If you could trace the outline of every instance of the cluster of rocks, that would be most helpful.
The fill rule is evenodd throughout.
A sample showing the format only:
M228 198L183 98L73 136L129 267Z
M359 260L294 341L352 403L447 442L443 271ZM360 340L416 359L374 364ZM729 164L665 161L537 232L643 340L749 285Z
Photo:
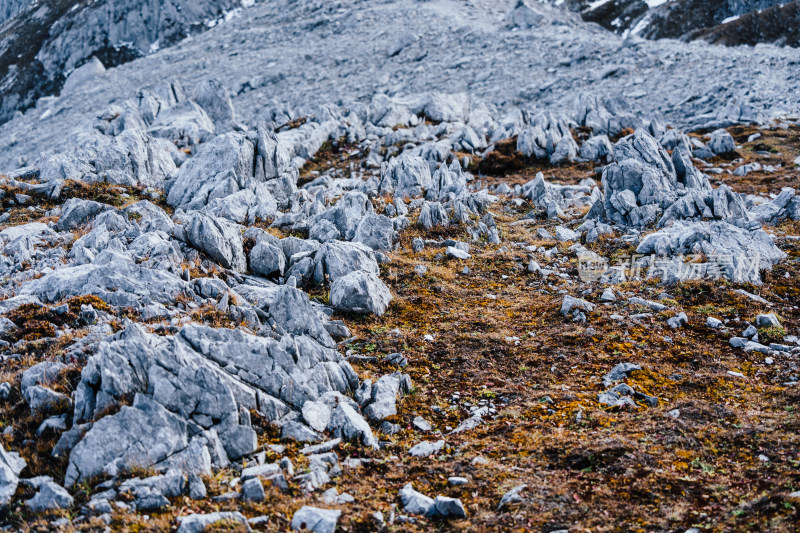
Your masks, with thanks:
M582 94L576 101L575 119L518 111L493 124L485 120L482 132L489 145L479 156L488 156L494 148L494 142L516 135L518 151L523 155L548 160L552 164L583 159L610 163L602 169L602 187L589 177L577 185L549 184L541 173L524 185L494 187L494 194L517 196L528 201L537 210L532 214L567 220L572 217L568 212L591 207L582 224L574 229L562 227L557 231L557 240L594 242L602 235L620 232L640 242L636 253L651 257L640 260L639 267L667 282L686 279L689 275L705 277L717 274L739 281L760 282L760 271L770 269L785 257L762 228L762 224L777 224L787 219L800 219L800 200L793 189L785 188L777 197L767 200L735 193L724 185L714 189L707 178L692 162L735 151L735 142L725 130L714 131L707 145L674 129L666 129L659 120L639 121L620 99L606 102ZM462 213L481 213L494 197L462 193L476 184L457 178L462 173L457 163L436 169L433 188L419 156L426 157L433 168L459 148L453 145L438 152L423 150L425 134L406 138L423 144L409 145L403 155L383 164L380 191L391 194L419 194L426 189L428 199L442 198L442 190L450 192L450 201L441 206L427 202L422 204L419 221L424 229L446 225ZM575 143L570 127L589 127L596 135L586 140L580 150L569 148L567 157L553 161L559 143ZM704 254L712 261L687 272L675 256ZM413 122L407 103L394 103L398 118ZM612 144L607 137L636 126L636 132ZM409 182L398 182L398 169L407 171ZM490 221L475 236L492 232Z
M432 517L441 516L439 517L467 518L466 510L460 500L440 495L433 499L413 489L413 485L409 482L401 489L399 494L405 511L412 515L419 515Z
M457 8L441 2L363 6L361 2L173 2L162 11L120 2L113 22L103 0L67 10L68 1L41 7L12 1L0 14L0 19L25 15L29 33L3 34L8 58L32 59L24 68L0 62L5 98L0 110L0 163L4 225L21 212L37 220L0 229L0 359L24 363L38 348L20 335L22 310L49 317L62 349L0 385L0 400L19 398L28 407L37 438L56 436L51 454L66 465L63 481L27 475L24 458L0 445L0 508L21 503L33 514L72 509L110 524L118 509L145 513L167 509L176 498L209 499L205 479L224 468L228 474L216 502L265 503L269 490L317 496L325 506L343 507L355 500L330 485L341 474L370 460L352 458L352 447L380 450L379 436L401 432L399 401L413 389L405 368L414 363L400 352L370 359L393 373L361 379L341 349L353 336L341 316L386 314L394 296L381 278L410 230L415 254L428 250L466 276L487 243L513 253L544 293L562 295L560 314L581 330L599 310L631 307L632 315L610 314L610 320L663 325L667 333L694 325L680 309L609 286L637 276L672 282L715 275L752 283L786 257L765 227L800 218L800 198L790 187L769 198L739 195L726 186L712 187L704 161L738 158L736 140L721 127L763 121L765 108L792 114L796 58L779 50L736 50L727 56L693 45L623 41L561 14L519 3L475 0ZM597 169L575 186L550 183L542 171L527 183L486 185L474 169L513 146L515 162L556 166L580 163ZM444 435L419 416L408 427L427 435L402 458L421 461L444 453L446 439L475 429L506 403L485 398L473 404L453 395L449 408L463 415ZM388 524L468 517L462 501L442 495L431 498L407 483L397 494L404 515L390 514ZM603 377L597 403L606 408L656 407L660 401L624 381L641 366L622 362ZM780 335L778 316L760 315L729 343L770 358L799 351L800 340L787 334L781 343L759 343L759 328ZM270 520L231 512L185 515L176 523L179 533L199 532L224 519L247 530ZM293 530L335 532L342 510L305 505L290 518ZM508 242L495 217L523 208L530 212L516 224L549 224L530 236L537 244ZM587 249L600 238L636 247L636 275ZM301 443L299 457L260 439L265 423L277 430L282 441ZM22 40L53 28L36 58L16 52ZM665 61L682 65L691 59L698 64L690 79L663 75ZM385 44L386 19L416 28ZM162 54L155 50L203 27L208 39L188 39ZM498 510L524 500L521 484L503 495ZM667 126L659 111L681 126L710 131L704 139ZM730 338L734 326L709 317L706 326ZM733 170L736 176L771 170L748 163ZM76 486L91 486L89 501L76 506ZM42 67L35 87L17 87L31 78L19 74ZM88 191L103 191L116 205L85 199ZM732 65L752 75L729 79ZM771 81L751 91L759 72ZM64 380L81 372L69 395ZM451 477L447 483L460 488L467 478ZM105 57L88 59L101 42ZM15 502L21 484L30 498ZM150 54L124 67L106 67ZM62 85L60 96L39 98ZM275 56L267 67L251 61ZM322 92L337 105L318 103ZM437 35L434 48L421 35ZM106 31L125 42L103 40ZM14 424L3 430L13 443ZM465 68L473 80L465 91ZM272 98L284 93L290 104Z
M435 122L439 120L435 104L412 96L423 91L465 92L486 100L492 113L498 116L520 103L561 114L576 91L590 91L614 115L620 110L613 100L624 96L639 116L665 115L674 124L713 128L797 114L795 55L789 50L765 46L728 49L668 41L626 40L559 10L518 4L517 0L474 0L467 5L421 2L411 6L389 3L365 8L359 0L346 0L332 7L314 0L301 0L284 5L251 0L199 1L194 2L154 0L145 7L130 1L116 2L112 10L106 0L73 9L69 6L15 5L5 17L17 13L3 42L8 51L0 65L3 97L0 142L0 166L5 170L40 152L66 148L91 125L85 118L130 97L129 88L154 86L154 80L177 79L192 88L215 78L223 80L236 103L240 121L251 129L273 118L279 126L312 115L321 100L365 105L374 95L409 100ZM465 152L481 148L467 130L458 140ZM614 119L611 127L594 135L610 135L616 125L636 128L623 119ZM693 69L664 70L664 60L676 65L693 64ZM387 37L386 20L405 29ZM313 127L299 128L295 135L314 138ZM188 35L205 30L203 38L183 39ZM561 147L569 153L568 138ZM438 35L435 42L422 35ZM742 74L730 77L731 68ZM394 117L386 112L385 123Z
M641 366L630 363L620 363L613 368L610 372L603 376L602 381L607 390L598 394L598 400L599 404L607 407L615 408L636 407L636 401L640 401L651 407L656 407L659 403L658 399L636 390L626 383L618 383L612 387L613 384L626 378L632 371L642 370Z
M614 147L614 162L605 167L602 174L603 189L601 197L596 201L578 229L591 240L613 228L630 234L639 241L636 252L647 257L640 263L650 275L671 282L694 276L706 277L717 274L739 281L760 283L760 272L771 268L786 257L762 228L762 224L776 224L788 218L798 219L800 202L793 189L787 188L771 201L757 205L748 202L746 197L723 185L714 190L706 177L694 165L691 158L691 143L675 145L671 154L644 129L639 129L632 136L621 139ZM709 260L687 271L676 256L702 255ZM648 228L657 228L655 232L641 236ZM729 150L725 144L718 150Z
M548 218L558 222L553 235L541 228L536 237L553 244L527 247L530 273L571 280L559 242L580 260L605 261L585 247L604 235L622 234L624 242L635 242L650 276L660 270L666 282L684 279L670 268L682 264L680 254L730 255L724 276L753 282L785 256L761 226L797 217L800 200L791 188L760 204L723 186L714 190L692 160L736 150L732 138L716 131L706 145L656 121L640 122L625 102L580 95L571 114L542 113L532 109L515 110L498 119L491 109L465 94L426 93L411 97L376 96L367 104L325 106L298 122L292 111L270 110L269 120L252 129L239 123L227 90L211 80L187 94L177 82L164 83L105 109L78 138L79 148L43 155L37 164L11 172L2 184L23 191L8 200L21 207L39 197L58 207L30 211L52 220L9 227L0 231L0 309L5 315L27 305L64 315L64 300L93 294L110 307L107 311L83 304L79 316L89 335L70 343L59 361L44 361L23 372L19 391L34 415L43 419L39 430L61 434L52 455L67 458L66 487L105 476L111 479L85 508L92 514L105 514L122 494L140 511L164 508L174 496L206 497L201 477L221 468L239 469L241 475L224 498L263 502L265 482L284 490L292 483L307 491L320 489L341 472L334 448L342 441L379 449L373 426L390 435L400 429L386 419L398 415L397 402L412 389L409 377L401 371L362 381L337 348L351 333L333 312L384 315L393 296L379 276L413 220L424 233L458 225L473 242L416 237L411 248L441 247L440 257L469 262L471 246L503 243L492 209L502 198L531 209L525 223ZM603 165L601 185L589 177L577 185L551 185L541 173L524 185L487 187L466 170L476 159L490 156L500 142L515 138L519 155L555 165L580 160ZM252 415L279 428L282 439L307 443L308 471L297 473L289 460L266 464ZM463 518L467 515L460 501L442 496L432 499L405 486L399 496L408 515ZM657 405L658 400L617 381L633 368L616 367L597 400L607 406ZM28 506L38 511L73 506L71 495L48 478L24 481L39 491ZM354 164L311 173L299 187L300 170L324 148L331 150L344 144L340 159ZM125 208L68 196L73 182L91 183L120 195ZM10 502L25 464L3 449L1 494ZM336 511L306 507L295 516L298 527L336 528ZM585 323L597 304L566 294L560 314ZM494 413L494 404L476 405L452 433L468 432ZM54 385L70 364L82 364L81 378L71 397ZM415 457L430 457L445 446L441 441L419 443L409 453ZM597 279L602 285L619 282L624 274L608 268ZM144 479L123 480L139 467L154 468L158 475ZM182 520L180 530L195 531L214 517ZM224 328L199 325L205 313L223 317ZM392 354L381 362L403 368L409 362L402 354ZM628 302L662 312L667 306L632 297ZM10 340L17 325L4 318L0 335ZM666 321L671 329L684 326L688 317L681 313ZM327 289L324 305L306 291ZM576 130L589 129L591 134L579 147ZM348 495L328 493L334 505L347 501ZM637 130L613 144L609 141L631 127ZM542 269L533 253L553 261ZM24 346L0 339L11 352ZM738 263L760 257L755 269ZM110 326L123 309L127 318ZM603 291L602 302L617 298Z
M747 352L756 352L771 356L800 351L798 342L796 336L786 335L784 338L784 343L777 343L773 342L766 345L759 342L759 329L773 330L778 331L784 331L782 326L777 316L773 313L758 315L753 322L746 327L739 336L730 337L729 344L735 348L740 348ZM724 328L724 324L717 322L712 322L712 317L709 317L708 325L715 329Z
M91 333L67 348L60 361L44 361L23 372L20 390L34 415L44 418L39 430L61 433L52 455L68 459L65 487L102 477L111 478L83 509L91 515L106 515L125 501L138 512L164 508L176 496L206 497L201 476L245 462L255 465L241 470L240 487L222 496L256 502L264 499L264 481L284 490L291 482L309 491L320 489L340 472L338 457L331 451L340 439L378 448L370 423L390 434L400 429L384 420L397 414L396 402L412 388L409 377L400 372L361 382L335 343L351 336L344 323L330 319L333 310L381 315L393 297L380 278L380 263L386 262L414 211L423 230L462 224L475 241L501 242L498 229L488 207L499 200L466 173L454 152L468 148L488 150L493 129L468 126L469 98L434 94L403 102L376 98L362 116L333 108L295 128L275 133L267 126L248 131L237 125L231 102L218 84L207 84L188 97L177 83L168 83L104 111L76 150L44 156L40 165L13 171L4 184L59 203L70 182L102 183L127 196L133 187L148 197L120 208L74 197L45 213L56 222L23 224L2 230L4 313L30 304L59 314L62 300L94 294L111 307L111 313L83 304L79 318ZM331 171L298 188L298 169L324 145L343 137L359 145L368 165L348 178ZM309 443L310 470L297 475L290 464L265 464L250 413L280 428L282 439ZM549 186L541 177L515 192L530 199L541 188L560 210L587 205L569 201L590 189ZM50 480L38 480L36 510L72 507L70 494ZM422 515L465 517L461 502L440 496ZM57 391L53 384L74 362L84 366L72 397ZM451 258L469 259L469 243L429 240L418 245L442 247ZM236 329L197 325L192 318L208 310L224 314ZM477 405L453 433L476 428L492 408ZM116 334L110 326L115 309L139 321L159 323L154 334L129 318ZM329 306L311 300L302 288L328 286ZM306 509L299 520L305 523L331 523L330 515ZM417 445L411 454L420 457L437 453L444 441ZM140 467L156 469L156 477L123 480ZM392 135L406 136L406 150L392 152ZM19 476L20 465L8 459L9 480ZM406 131L382 125L398 120L415 127ZM268 226L308 238L273 236ZM201 518L181 522L182 530L207 522ZM426 131L422 117L440 122L434 131ZM409 364L400 353L389 363ZM371 161L380 160L380 170L369 170ZM338 440L317 445L326 434ZM446 149L433 154L431 141Z
M425 194L429 202L408 204L411 209L421 205L419 224L427 229L469 219L470 214L482 214L495 197L480 192L469 174L464 173L453 154L464 149L458 138L446 137L446 131L466 131L480 141L470 146L486 147L475 154L484 158L492 152L497 141L516 136L518 150L522 155L547 160L552 164L576 160L611 162L603 170L602 190L591 178L574 187L546 183L543 175L520 187L498 186L494 192L522 197L550 218L569 218L564 211L592 206L583 224L575 231L562 228L558 240L595 240L601 235L616 231L631 232L642 241L636 253L664 257L702 253L726 263L705 265L699 275L713 275L715 271L738 281L759 282L761 270L767 270L785 257L760 227L761 223L776 224L788 218L799 218L800 201L790 188L768 202L734 193L727 187L712 188L707 177L695 167L692 158L702 159L732 152L736 147L731 136L723 130L714 131L707 145L655 120L641 122L622 99L604 100L582 94L576 100L573 118L522 110L512 112L497 121L481 107L461 95L447 97L439 95L394 100L383 97L373 99L365 121L375 120L375 126L367 129L367 146L372 131L385 139L378 144L391 147L399 139L407 143L402 155L393 158L391 149L386 152L376 190L395 196L395 203L386 207L389 214L405 213L404 206L397 206L398 197ZM649 257L648 275L656 275L669 282L687 278L677 262L667 263ZM490 242L499 242L491 219L481 222L472 233L474 237L489 236ZM578 126L590 128L594 134L579 149L570 129ZM436 131L419 122L424 115L443 119ZM379 132L375 128L393 121L414 126ZM612 145L608 138L635 126L636 132ZM641 239L642 230L654 227L664 229ZM378 165L378 153L374 147L363 148ZM361 190L369 193L372 178L368 178ZM402 229L405 223L395 220L395 229ZM424 161L433 172L433 177L426 171ZM752 268L753 258L758 258L758 264ZM448 167L441 163L452 160Z
M104 476L113 480L84 507L92 514L107 514L118 495L133 494L133 508L144 511L165 507L176 496L206 497L201 477L244 460L257 465L242 470L240 499L257 502L265 496L261 480L288 490L288 479L307 490L318 490L340 471L333 448L340 440L307 450L311 470L295 475L291 464L264 464L251 412L280 428L282 439L311 443L323 442L325 434L377 449L378 443L367 420L376 424L397 413L396 402L412 388L409 377L401 372L362 382L338 350L336 340L351 336L344 323L329 318L334 310L383 315L393 296L378 276L399 230L408 225L406 198L439 188L429 203L441 206L439 199L485 207L484 196L473 197L463 188L464 177L457 163L432 175L422 158L405 158L423 172L423 189L408 192L412 171L404 167L362 187L334 184L324 177L299 190L292 155L302 151L268 130L218 132L229 128L234 113L224 94L184 99L177 84L166 87L174 102L149 93L106 114L92 135L96 142L73 152L49 156L40 167L24 169L7 178L5 183L57 201L69 180L135 186L176 210L172 213L146 199L121 208L73 197L49 213L57 222L17 225L2 230L4 314L30 304L59 314L62 300L93 294L116 310L126 309L143 322L161 321L159 334L150 333L140 324L128 319L115 335L109 325L113 315L84 304L80 317L91 333L68 348L61 361L44 361L23 372L20 392L35 416L46 418L40 429L62 433L52 455L67 458L66 487ZM73 506L70 493L50 480L25 480L39 491L28 507L38 512ZM4 504L12 498L25 463L15 454L3 451ZM51 386L75 361L83 365L80 382L71 398ZM238 329L216 328L193 324L192 313L222 312ZM393 218L376 213L372 200L382 186L396 193ZM311 284L330 286L330 307L311 300L300 288ZM260 226L308 233L311 238L277 238ZM160 473L151 478L118 482L137 468L152 468ZM301 140L306 154L313 154L329 134L313 141ZM4 318L4 337L18 326Z

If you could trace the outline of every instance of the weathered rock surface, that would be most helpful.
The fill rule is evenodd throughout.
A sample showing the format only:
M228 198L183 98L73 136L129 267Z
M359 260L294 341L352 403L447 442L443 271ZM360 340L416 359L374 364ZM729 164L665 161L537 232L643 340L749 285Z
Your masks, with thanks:
M162 303L172 303L186 288L186 283L179 278L167 272L145 268L138 265L127 256L110 250L99 253L94 262L78 266L61 268L23 285L20 291L21 295L34 296L45 302L55 302L69 297L90 294L95 295L115 306L136 308L153 302Z
M90 420L132 395L136 398L133 407L123 407L120 413L99 419L71 452L68 480L75 481L105 472L115 473L138 463L178 465L178 461L168 461L189 448L191 441L200 439L198 453L208 453L216 466L256 450L255 432L248 426L240 424L240 410L255 410L277 423L293 409L300 411L305 403L327 392L347 392L356 378L347 363L335 352L306 337L285 337L280 341L253 336L239 331L189 326L173 337L157 337L133 327L101 345L98 353L89 359L76 393L76 420ZM328 428L369 444L374 442L369 428L355 412L347 411L328 423ZM115 439L106 438L113 432Z
M259 186L263 185L281 202L287 202L286 180L289 188L293 187L298 173L290 166L289 157L285 147L281 145L273 133L259 131L249 135L233 132L221 135L202 145L197 154L178 170L174 180L170 185L167 201L172 206L186 210L200 209L216 200L225 198L243 190L260 191Z
M195 213L190 220L186 232L188 242L198 249L206 253L213 259L225 267L240 272L245 272L247 262L242 243L242 236L239 227L224 219L199 213Z
M37 493L30 499L25 502L26 507L31 511L35 513L43 513L63 509L68 509L73 506L74 499L65 489L51 480L47 480L38 484Z
M338 520L341 515L341 511L337 510L323 509L310 506L304 506L293 515L290 527L294 530L300 530L311 531L315 533L335 533Z
M422 196L427 189L433 185L429 165L420 157L403 155L383 164L381 171L382 178L379 187L379 192L391 194L395 197L402 199L408 197Z
M331 284L330 299L332 306L339 310L360 313L369 313L379 316L383 315L391 302L392 296L387 286L374 273L362 271L356 271L337 279Z
M726 57L702 47L614 39L544 5L478 0L457 6L450 2L358 6L350 0L331 6L305 0L282 5L249 1L220 20L203 21L226 26L126 66L106 69L98 59L65 73L64 91L0 127L0 164L21 168L0 177L0 356L19 377L0 385L0 398L31 414L23 429L10 420L3 437L25 455L33 444L56 442L50 456L68 461L64 489L45 477L25 480L29 510L43 513L73 506L72 487L88 484L95 496L79 511L105 520L120 507L143 513L165 509L181 497L208 498L202 475L226 480L228 486L216 501L253 504L300 495L344 508L355 499L329 485L344 472L386 458L379 437L416 432L403 462L450 461L465 449L441 439L481 439L480 426L492 426L518 398L488 389L476 400L453 393L450 415L435 400L429 410L414 412L409 375L379 372L418 365L417 341L436 357L451 340L438 328L415 332L404 320L411 287L424 283L435 300L459 291L494 287L477 298L500 306L523 277L527 292L546 295L545 322L575 320L574 334L592 338L611 321L621 332L652 329L664 346L684 342L686 333L745 331L729 344L757 356L780 377L797 341L793 334L774 339L793 320L782 304L736 289L765 308L750 316L707 321L706 329L678 304L684 291L625 283L627 277L661 276L668 283L722 276L757 285L762 272L785 260L792 224L762 229L798 217L800 199L790 187L768 197L738 194L717 179L774 174L785 180L785 153L765 152L749 138L738 162L739 129L718 130L729 122L758 122L780 102L783 115L795 109L790 55L778 50L731 50ZM604 389L591 392L593 409L643 410L671 400L637 391L640 366L624 362L602 377ZM390 523L469 518L461 500L440 495L433 500L406 485L399 494L406 516L389 516ZM335 531L341 512L307 506L294 513L292 528ZM0 464L0 503L12 503L25 464L3 449ZM219 513L182 518L180 531L204 530L220 519L246 524L244 515ZM541 333L537 329L504 333L497 341L524 347ZM384 44L386 20L416 28ZM607 267L621 249L638 251L630 266ZM549 414L568 396L535 398ZM712 131L705 143L672 124ZM502 498L500 508L522 500L520 485ZM585 174L579 183L556 184L576 168ZM390 312L389 280L404 304ZM165 65L178 80L153 83ZM506 171L522 175L537 173L529 182L501 177ZM541 371L561 372L561 355ZM698 60L690 80L682 75L689 60ZM274 444L279 439L307 444L296 458L294 443ZM437 309L443 320L462 301ZM788 119L777 126L782 133L797 127ZM362 382L348 360L370 375ZM256 56L275 59L254 69ZM478 456L467 469L489 466ZM153 475L130 478L145 468ZM581 424L583 409L570 415ZM272 524L268 516L250 525Z
M162 187L166 181L177 168L172 157L169 143L160 139L153 138L138 130L128 129L112 139L107 147L101 149L96 158L94 164L99 181L129 186Z
M8 451L0 444L0 507L4 507L8 505L15 493L19 482L19 474L26 466L26 462L17 453Z
M165 47L202 28L203 22L220 17L239 2L228 0L221 3L209 2L184 2L172 3L155 0L144 5L134 2L110 5L105 2L74 8L70 3L56 3L43 10L36 3L14 0L0 11L0 21L14 20L9 32L4 38L16 55L25 58L18 73L4 72L3 106L0 110L0 121L5 121L13 115L14 111L27 108L39 98L61 90L68 93L97 79L104 71L103 64L110 67L145 55L160 45ZM72 72L65 80L65 73Z
M240 528L248 533L251 529L245 516L238 512L215 512L207 514L194 514L181 517L178 520L179 524L178 533L202 533L215 524L226 522L236 524L236 527Z
M138 466L151 466L186 448L188 444L187 428L185 422L148 397L136 394L133 406L123 406L119 413L98 420L71 452L69 465L65 480L68 485L103 474L117 475L126 469Z
M697 278L698 274L714 277L724 276L733 280L760 284L762 270L769 270L776 264L786 258L786 254L777 247L769 236L761 229L748 230L722 221L716 222L677 222L672 226L646 236L637 248L637 253L652 254L666 259L654 263L649 274L671 282L687 279ZM682 265L680 261L669 259L677 255L688 256L703 253L710 261L690 266Z

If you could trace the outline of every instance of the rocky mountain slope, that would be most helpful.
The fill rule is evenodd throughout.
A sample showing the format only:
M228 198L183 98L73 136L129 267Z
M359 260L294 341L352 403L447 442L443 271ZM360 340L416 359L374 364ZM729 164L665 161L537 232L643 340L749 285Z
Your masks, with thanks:
M790 2L757 11L748 12L737 18L731 17L727 23L698 29L689 37L707 41L712 43L732 46L744 44L755 46L759 43L771 43L782 46L800 47L800 2Z
M30 0L7 0L0 8L0 24L2 24L16 15L28 7L31 2Z
M161 47L169 46L212 25L242 4L237 0L209 1L157 0L120 2L114 1L55 0L46 2L13 0L3 3L0 15L0 123L7 121L18 111L24 110L35 104L39 98L56 94L61 90L65 79L73 70L95 57L106 67L112 67L145 55Z
M797 30L800 23L800 2L779 0L620 0L594 1L584 0L569 0L555 3L580 14L584 20L596 23L616 33L637 35L649 39L672 38L686 41L698 39L730 46L747 44L772 43L781 46L800 47Z
M93 129L91 119L111 104L134 97L138 89L151 87L163 79L175 79L189 89L203 80L220 79L231 93L240 122L250 127L273 120L285 121L313 113L320 105L370 101L375 94L414 95L435 88L453 93L466 91L501 111L525 104L553 110L571 110L576 95L585 89L604 97L624 97L635 110L645 115L660 115L676 125L708 128L798 114L796 54L791 49L712 47L663 41L625 41L607 31L582 24L571 14L541 6L547 16L536 24L526 9L513 9L517 2L472 1L466 5L450 0L375 3L354 0L333 4L305 1L263 3L191 40L92 77L57 98L43 98L30 110L0 127L0 168L9 170L34 161L40 152L59 150Z
M197 37L107 70L93 60L69 74L58 97L47 97L3 125L0 187L0 526L10 530L259 531L346 531L793 530L798 520L797 463L800 332L800 131L792 54L778 47L738 48L623 39L560 10L493 1L351 2L294 1L251 5Z

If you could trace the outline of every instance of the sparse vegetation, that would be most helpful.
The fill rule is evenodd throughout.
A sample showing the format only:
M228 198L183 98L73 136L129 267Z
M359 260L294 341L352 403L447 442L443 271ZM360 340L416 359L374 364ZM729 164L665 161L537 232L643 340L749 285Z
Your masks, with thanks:
M774 229L778 240L791 256L758 285L698 281L663 287L652 281L627 281L613 288L619 293L652 297L667 292L660 301L671 309L658 313L622 302L598 307L587 324L569 323L558 313L563 291L575 289L569 280L529 272L522 243L555 248L566 255L568 246L536 235L538 228L553 230L555 222L534 218L516 225L532 211L528 204L506 202L493 211L504 245L473 244L468 260L447 259L436 246L413 253L413 238L470 240L463 226L454 225L423 232L411 214L411 226L400 233L400 246L380 269L396 300L383 317L341 314L354 336L342 350L371 357L352 361L360 376L376 378L396 370L382 356L402 351L414 386L388 421L400 425L400 433L381 437L387 446L378 452L345 442L336 449L340 457L373 459L358 468L346 468L332 485L354 496L355 502L342 507L341 531L372 531L371 513L378 510L388 515L397 503L397 489L410 479L421 492L460 498L468 511L468 520L432 520L393 526L397 531L545 531L576 526L598 531L683 530L694 527L715 531L792 531L798 519L796 506L785 497L799 486L800 421L794 413L800 390L787 366L768 364L762 354L732 349L725 333L704 326L707 317L719 318L734 332L771 307L734 291L742 288L780 306L782 326L759 329L761 342L779 342L800 326L800 312L789 304L800 291L798 243L783 238L800 230L791 221ZM43 307L28 303L5 315L17 326L9 340L17 357L6 361L0 380L12 384L10 397L0 409L0 426L15 429L2 437L6 447L19 452L27 461L26 476L48 475L63 483L67 459L49 456L60 434L50 431L35 435L43 416L32 416L19 390L20 373L39 361L63 358L65 349L85 332L80 319L82 305L113 315L113 329L121 329L124 319L141 320L133 308L116 309L96 296L82 296ZM305 495L293 485L287 493L267 486L267 503L212 500L230 490L235 470L223 469L204 479L210 497L197 502L180 496L162 513L115 512L109 527L114 530L161 531L173 529L176 517L195 512L234 511L271 517L260 528L270 531L287 531L292 514L303 504L319 504L318 494ZM584 163L553 168L518 159L510 145L499 147L482 178L488 183L525 183L541 169L559 183L576 183L593 173ZM601 377L619 362L635 362L643 368L628 375L624 383L660 401L658 407L606 408L597 403ZM411 426L418 415L446 434L446 447L430 461L411 458L406 452L422 438ZM237 328L230 314L207 302L198 307L184 294L175 301L192 321L218 328ZM605 235L588 247L614 262L631 256L636 247ZM449 435L476 405L494 405L495 412L474 430ZM79 382L82 361L67 361L68 368L51 387L70 396ZM119 192L107 186L71 184L68 195L106 201ZM508 488L525 483L528 503L497 513L497 500ZM250 413L260 445L281 443L279 430L254 411ZM47 522L18 507L6 514L15 527L30 530L47 529ZM223 277L228 274L204 258L181 266L193 277ZM317 169L341 166L341 154L329 146L318 155ZM309 468L298 443L288 443L285 453L299 473ZM96 479L73 488L78 505L86 502L98 491ZM688 315L689 326L672 331L664 322L681 311ZM78 529L89 531L106 527L96 516L75 523ZM611 317L624 307L627 313L648 312L651 316L623 322ZM308 287L310 297L326 304L327 289ZM158 333L169 331L164 320L153 319L145 326ZM238 524L222 521L211 530L237 532ZM126 475L144 477L156 473L150 468L135 468ZM447 484L453 474L470 479L464 487ZM129 198L115 200L118 207L140 197L140 191L128 190ZM766 134L760 143L784 142L783 134ZM96 418L111 414L134 400L128 397ZM20 486L16 501L32 496L33 490ZM758 174L748 187L755 191L766 178ZM284 237L291 233L259 224L274 235ZM573 275L578 264L572 260L562 263ZM267 449L268 462L281 457ZM246 251L256 243L245 240Z

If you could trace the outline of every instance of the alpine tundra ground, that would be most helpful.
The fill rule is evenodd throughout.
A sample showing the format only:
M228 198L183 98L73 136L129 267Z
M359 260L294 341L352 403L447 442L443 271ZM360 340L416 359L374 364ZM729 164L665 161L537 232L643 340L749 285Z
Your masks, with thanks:
M800 419L798 413L800 370L797 349L773 357L732 347L728 341L762 313L776 313L782 326L759 329L761 344L780 343L800 330L800 222L787 222L770 229L789 258L763 275L764 285L738 284L722 280L698 280L664 287L655 281L629 281L613 287L617 300L598 306L585 323L575 323L559 313L565 291L575 295L585 288L574 282L580 265L564 244L538 236L537 229L553 230L558 222L527 218L531 206L507 198L492 207L503 244L473 243L466 261L446 256L443 248L429 246L417 254L412 249L413 237L466 239L465 230L454 227L421 233L414 224L402 233L400 245L380 272L395 298L384 316L341 315L354 336L340 346L362 379L394 371L382 356L400 351L407 359L414 389L398 403L398 414L388 420L403 428L393 436L381 435L380 451L342 442L336 449L341 459L368 459L344 471L331 485L353 496L355 502L342 505L323 502L320 493L305 494L292 484L287 492L268 487L265 503L250 503L224 498L238 474L226 468L204 479L209 497L200 501L178 496L167 509L146 514L116 512L111 523L60 512L74 520L65 530L174 531L177 516L228 510L269 518L250 527L265 531L288 531L293 512L306 504L344 510L337 531L687 531L796 531L800 520ZM22 370L56 355L83 333L78 316L82 304L117 314L112 327L123 328L126 310L114 310L93 296L66 301L70 312L56 316L41 308L23 307L6 316L18 326L15 341L25 341L24 357L2 363L2 381L13 384L10 399L2 404L0 424L16 430L3 436L4 447L20 452L32 475L49 475L62 484L67 463L49 457L56 434L32 435L39 424L20 395L18 377ZM737 158L781 168L740 177L724 174L714 177L737 192L760 193L799 183L791 162L800 152L798 129L729 128L741 146ZM541 169L553 183L575 183L594 174L591 166L576 164L555 168L536 166L510 151L506 161L472 161L473 166L490 171L480 178L488 184L528 182ZM402 514L397 491L410 480L421 493L460 498L468 517L460 520L420 519L389 525L392 514ZM656 407L638 400L635 407L603 408L598 402L603 376L620 362L640 365L625 381L635 389L658 400ZM136 201L144 192L99 185L89 187L72 183L61 196L90 198L119 206ZM14 531L54 530L54 516L37 517L21 506L5 511ZM634 252L632 245L605 236L588 247L617 263ZM324 148L307 170L348 167L347 148ZM477 429L451 434L475 405L491 408ZM23 205L12 208L6 226L49 219ZM430 458L409 457L410 446L442 438L446 445ZM200 308L193 319L219 327L234 326L219 310ZM552 274L529 270L529 245L553 250L542 263ZM80 379L80 367L72 366L52 388L69 395ZM260 444L281 443L277 430L253 416ZM668 309L657 312L628 303L633 295L663 303ZM284 443L297 471L306 467L298 444ZM503 494L522 485L521 502L498 506ZM75 492L76 507L99 490L87 484ZM673 330L665 321L683 311L689 320ZM209 531L240 531L241 524L222 521ZM21 484L14 501L25 500L36 492ZM432 424L427 434L413 425L418 416ZM71 333L55 339L54 330L72 325ZM706 324L709 316L725 323L715 330ZM448 482L452 475L468 479L461 487ZM379 526L372 515L379 510L388 522ZM311 296L326 304L328 295L319 291ZM721 159L711 162L723 169L729 162ZM37 197L33 205L53 207ZM153 321L151 332L164 331ZM754 131L762 137L747 142ZM557 272L571 273L564 281Z

